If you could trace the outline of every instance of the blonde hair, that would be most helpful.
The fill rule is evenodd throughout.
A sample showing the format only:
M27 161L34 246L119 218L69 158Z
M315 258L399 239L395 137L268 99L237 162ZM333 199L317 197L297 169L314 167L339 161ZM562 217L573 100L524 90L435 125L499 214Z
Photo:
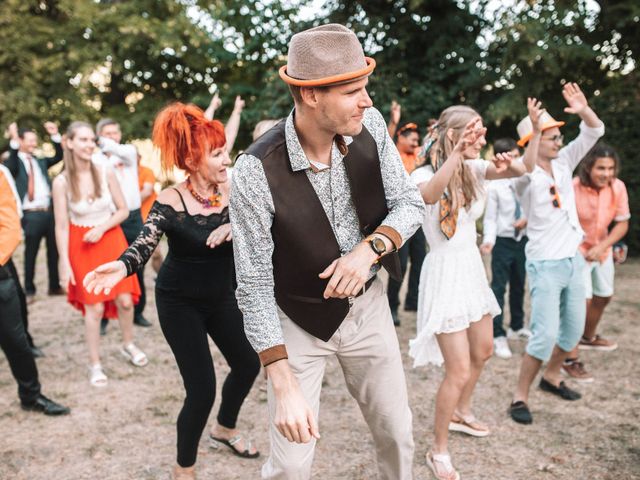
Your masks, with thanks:
M481 116L473 108L462 105L455 105L447 108L440 115L435 128L435 140L430 155L434 170L439 169L451 154L465 127L473 118ZM477 197L479 186L474 175L463 161L452 176L447 187L448 192L451 197L453 210L457 210L460 205L470 206ZM449 130L453 130L451 138L447 135Z
M261 121L257 123L253 131L252 137L254 142L261 136L273 127L279 123L283 119L267 119Z
M65 141L63 144L63 152L64 174L70 189L71 197L72 201L77 202L81 200L78 182L77 172L77 168L74 157L73 151L69 149ZM96 165L90 161L90 168L94 191L94 197L98 198L102 196L101 187L101 179ZM69 126L66 132L66 141L70 140L74 138L80 128L87 128L93 132L93 128L89 123L80 121L74 121Z

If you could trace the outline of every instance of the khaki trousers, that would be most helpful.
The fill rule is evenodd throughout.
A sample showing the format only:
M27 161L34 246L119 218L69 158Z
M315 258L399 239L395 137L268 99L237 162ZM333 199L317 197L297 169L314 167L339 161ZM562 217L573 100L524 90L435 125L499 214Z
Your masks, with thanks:
M343 371L349 393L355 398L372 433L376 448L379 478L386 480L411 480L414 448L412 433L412 415L409 408L406 382L398 343L382 281L378 278L364 294L353 300L352 308L338 330L327 343L315 338L296 325L279 309L279 314L291 368L310 407L318 418L321 387L327 359L330 355L336 355ZM289 441L279 433L274 423L276 401L269 381L268 388L268 399L270 418L270 455L262 469L262 478L276 480L306 480L311 478L311 469L315 447L315 438L307 444L297 444ZM340 422L341 418L332 418L325 422L325 428L330 427L331 423Z

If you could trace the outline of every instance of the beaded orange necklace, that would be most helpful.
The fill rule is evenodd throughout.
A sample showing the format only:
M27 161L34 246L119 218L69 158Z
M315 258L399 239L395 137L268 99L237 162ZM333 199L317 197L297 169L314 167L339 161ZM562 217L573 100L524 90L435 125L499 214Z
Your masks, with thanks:
M205 208L215 208L221 206L222 195L219 193L217 185L215 191L212 195L206 198L197 193L191 182L189 176L186 180L186 186L188 190L195 200L199 202Z

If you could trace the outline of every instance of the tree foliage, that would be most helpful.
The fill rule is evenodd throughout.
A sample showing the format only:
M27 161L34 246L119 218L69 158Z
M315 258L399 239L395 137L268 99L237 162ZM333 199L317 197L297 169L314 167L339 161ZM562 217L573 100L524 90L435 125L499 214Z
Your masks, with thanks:
M640 84L637 66L640 49L640 3L634 0L530 0L522 2L439 0L328 0L313 18L300 19L299 10L309 0L40 0L36 1L2 0L0 10L0 127L16 120L23 126L39 127L44 120L53 119L64 125L77 118L93 122L103 116L113 116L121 122L126 138L147 137L156 112L171 100L191 101L205 107L215 89L219 90L224 105L216 115L224 119L230 113L235 95L242 95L247 104L237 145L242 148L250 143L250 132L259 119L284 117L293 106L285 84L278 79L277 68L286 62L287 44L292 34L311 25L336 22L350 26L362 40L366 53L374 57L378 65L370 80L370 95L385 115L393 98L403 105L403 121L415 121L422 126L449 104L468 103L482 113L489 130L489 140L502 136L515 136L515 123L526 114L525 98L532 95L542 99L551 114L569 122L565 129L569 138L577 131L577 122L563 114L562 83L573 80L581 84L608 128L605 140L618 149L623 161L622 177L629 189L633 213L640 211L640 167L635 160L640 142L634 127L640 118ZM640 252L639 225L634 216L628 240L634 252Z

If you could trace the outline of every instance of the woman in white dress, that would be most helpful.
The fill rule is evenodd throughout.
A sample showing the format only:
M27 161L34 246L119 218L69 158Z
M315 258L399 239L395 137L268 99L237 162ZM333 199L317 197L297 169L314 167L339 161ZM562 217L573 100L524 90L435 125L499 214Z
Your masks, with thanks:
M483 367L492 354L492 318L501 311L489 286L479 251L476 244L476 220L483 214L485 199L485 180L521 176L525 170L521 163L512 161L510 154L498 155L494 164L480 159L480 151L486 143L484 127L480 115L471 108L464 106L452 106L443 111L432 134L432 146L429 153L431 164L418 169L412 175L420 190L427 207L423 228L430 249L421 270L417 323L417 337L410 342L410 354L414 359L414 367L428 364L445 365L445 375L436 396L435 437L432 449L427 453L426 461L437 479L455 480L461 477L453 467L448 452L448 430L454 430L477 436L487 436L490 430L475 418L471 411L471 397Z

